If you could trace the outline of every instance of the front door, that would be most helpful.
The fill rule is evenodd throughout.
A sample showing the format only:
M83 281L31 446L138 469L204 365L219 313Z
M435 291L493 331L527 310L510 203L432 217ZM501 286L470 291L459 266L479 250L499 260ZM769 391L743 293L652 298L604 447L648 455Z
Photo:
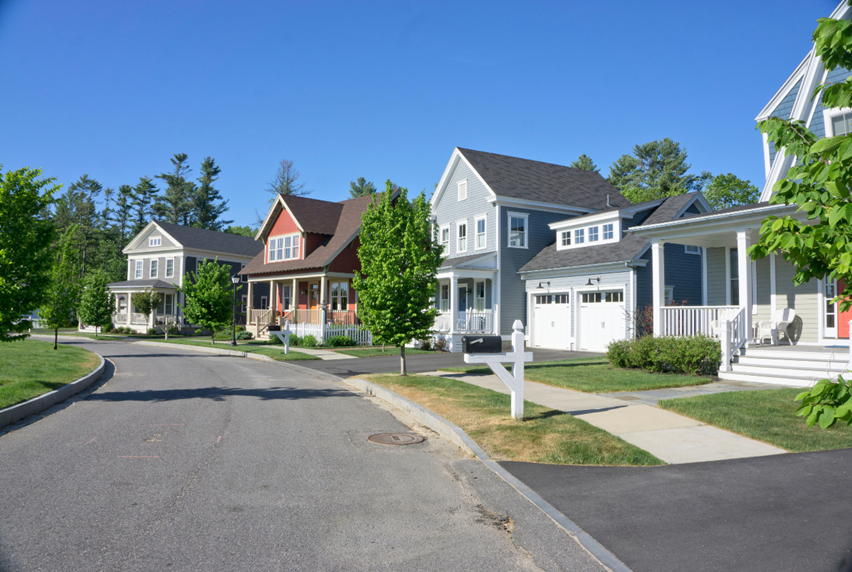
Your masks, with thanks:
M459 299L459 312L467 312L467 286L461 286L458 291Z
M844 339L850 339L849 321L852 320L852 309L844 312L839 312L839 304L837 305L838 317L838 337ZM846 294L848 299L848 293L844 283L842 280L838 282L837 292L841 294Z
M836 295L836 283L832 280L826 280L824 286L824 299L825 303L824 326L824 337L829 338L837 338L838 334L838 327L837 304L831 302ZM848 325L847 323L846 334L848 338Z

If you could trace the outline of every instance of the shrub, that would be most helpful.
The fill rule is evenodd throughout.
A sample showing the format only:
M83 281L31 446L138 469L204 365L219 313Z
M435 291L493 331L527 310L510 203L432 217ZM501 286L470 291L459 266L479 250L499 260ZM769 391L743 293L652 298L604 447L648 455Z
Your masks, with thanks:
M279 337L274 335L270 334L268 339L266 343L270 345L282 345L283 343ZM289 336L290 346L298 346L301 342L299 337L293 334Z
M349 337L340 335L338 336L332 336L326 341L326 345L330 347L348 347L357 345L355 341Z
M444 351L444 350L446 346L446 342L445 338L439 338L435 341L434 348L437 351Z
M151 327L153 328L148 328L146 333L149 335L155 335L157 332L156 328L155 328Z
M420 347L419 349L426 351L428 351L432 349L432 340L428 338L425 338L427 339L420 340Z
M614 367L635 368L658 373L675 373L713 375L717 374L721 361L721 346L717 340L703 335L685 337L657 337L647 336L630 340L612 342L607 348L607 358Z
M170 325L169 327L168 325L168 331L169 335L178 335L180 332L179 328L174 325Z
M250 332L243 330L236 333L236 339L241 340L249 340L253 339L253 334Z
M627 368L631 367L631 363L630 359L631 355L631 349L630 345L631 340L618 340L611 343L607 346L607 357L613 367L622 368Z
M318 347L318 342L315 336L311 334L309 334L303 337L302 343L303 347L312 348Z

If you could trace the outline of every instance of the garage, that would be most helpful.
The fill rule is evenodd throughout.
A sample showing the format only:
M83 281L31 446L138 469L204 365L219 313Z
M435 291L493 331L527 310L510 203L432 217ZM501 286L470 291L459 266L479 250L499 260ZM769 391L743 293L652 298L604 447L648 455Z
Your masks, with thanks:
M626 339L624 296L623 290L613 290L609 291L587 292L578 295L579 307L578 349L585 351L605 352L608 344L612 341Z
M570 303L570 296L567 292L559 294L534 295L533 317L533 341L534 347L558 349L570 349L570 328L571 324Z

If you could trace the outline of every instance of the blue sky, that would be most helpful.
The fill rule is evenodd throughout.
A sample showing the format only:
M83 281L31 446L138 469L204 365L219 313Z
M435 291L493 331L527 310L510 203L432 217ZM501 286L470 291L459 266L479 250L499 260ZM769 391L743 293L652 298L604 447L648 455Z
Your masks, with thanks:
M66 186L85 173L113 189L168 170L173 153L187 152L195 177L203 157L212 155L223 170L218 184L237 224L254 224L256 210L265 213L270 195L264 192L281 158L294 161L314 199L347 199L349 182L362 175L382 187L388 178L414 192L434 189L455 145L566 165L587 152L607 175L610 164L637 144L669 136L686 147L694 172L733 173L762 186L764 178L762 147L753 119L808 52L817 17L828 16L838 3L832 0L759 0L695 3L679 1L367 2L285 1L269 2L50 2L38 0L0 0L0 108L2 115L0 162L5 170L27 166L40 168Z

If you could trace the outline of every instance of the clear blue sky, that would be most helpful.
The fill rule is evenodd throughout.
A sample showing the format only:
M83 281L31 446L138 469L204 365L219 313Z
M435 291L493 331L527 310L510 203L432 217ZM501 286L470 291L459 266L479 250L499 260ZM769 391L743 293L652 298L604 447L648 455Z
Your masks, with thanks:
M66 186L85 173L113 189L168 170L173 153L188 153L195 177L203 157L213 156L223 170L218 186L230 203L229 217L239 224L254 224L256 210L265 213L270 195L264 192L281 158L292 159L315 199L347 199L349 182L362 175L382 188L387 178L413 191L432 190L456 146L563 164L589 153L606 175L610 164L637 144L669 136L686 147L694 172L732 173L763 186L762 147L753 119L808 52L817 17L828 16L838 3L834 0L656 1L380 2L278 1L274 2L84 1L0 0L0 162L4 170L36 166Z

